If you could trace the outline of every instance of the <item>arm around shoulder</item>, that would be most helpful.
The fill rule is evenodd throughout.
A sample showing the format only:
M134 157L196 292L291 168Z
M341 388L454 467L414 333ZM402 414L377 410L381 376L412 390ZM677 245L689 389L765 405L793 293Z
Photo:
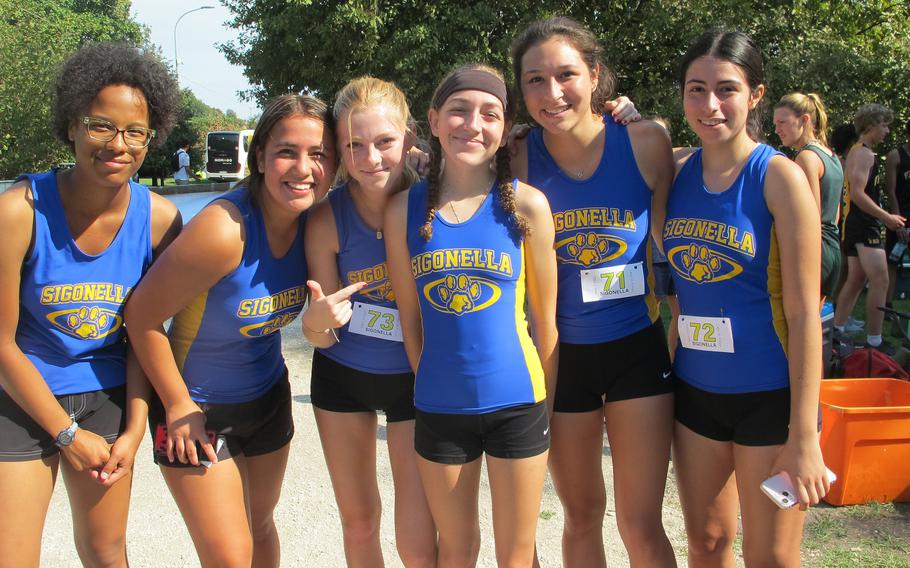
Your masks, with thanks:
M410 255L407 239L407 215L409 190L393 195L386 208L383 224L389 279L392 286L400 318L406 351L412 370L416 371L423 345L422 324L419 307L416 284L411 269Z
M651 215L651 233L656 242L662 247L662 229L666 213L666 206L670 188L674 178L675 172L673 152L669 136L662 126L650 120L644 120L627 126L637 164L643 178L652 192Z

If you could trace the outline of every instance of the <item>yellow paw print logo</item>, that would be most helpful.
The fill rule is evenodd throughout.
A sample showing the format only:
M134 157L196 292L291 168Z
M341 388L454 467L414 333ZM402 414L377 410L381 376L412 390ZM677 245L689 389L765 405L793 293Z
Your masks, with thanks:
M574 242L569 243L566 249L572 257L585 266L590 266L601 263L609 247L607 240L599 239L596 233L580 233L575 236Z
M374 301L394 301L394 295L390 281L386 280L371 285L359 291L360 294Z
M684 267L691 279L698 283L707 282L713 280L720 269L722 265L720 258L712 254L706 246L690 244L687 250L681 254L681 259Z
M457 315L461 315L474 310L477 301L481 296L481 285L464 274L456 275L447 275L443 282L438 285L437 292L439 297L444 303L448 310Z
M394 301L394 295L391 284L387 279L377 288L376 293L381 299L388 301Z
M90 307L83 306L77 312L69 314L66 321L67 325L72 332L83 339L96 339L102 336L110 322L110 316L98 307Z

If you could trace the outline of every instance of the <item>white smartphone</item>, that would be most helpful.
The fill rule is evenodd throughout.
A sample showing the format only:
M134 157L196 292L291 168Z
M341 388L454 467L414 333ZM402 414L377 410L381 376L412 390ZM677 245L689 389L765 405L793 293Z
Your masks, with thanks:
M799 503L798 496L788 474L781 472L763 481L761 485L761 489L776 505L782 509L787 509ZM837 478L831 470L826 467L826 473L828 478L829 484L833 484Z

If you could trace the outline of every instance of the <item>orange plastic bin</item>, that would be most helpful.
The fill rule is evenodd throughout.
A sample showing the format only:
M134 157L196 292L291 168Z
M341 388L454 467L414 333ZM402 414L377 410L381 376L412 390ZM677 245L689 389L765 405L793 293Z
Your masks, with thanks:
M821 435L821 445L826 464L839 478L824 500L834 505L858 504L868 502L910 501L910 382L893 379L868 378L864 379L831 379L822 381L820 398L823 424Z

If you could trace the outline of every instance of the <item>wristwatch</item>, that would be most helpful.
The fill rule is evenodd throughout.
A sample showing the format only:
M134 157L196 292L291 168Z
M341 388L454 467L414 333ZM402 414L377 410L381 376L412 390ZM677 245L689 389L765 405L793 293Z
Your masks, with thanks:
M78 424L74 419L70 426L63 430L57 435L54 443L59 447L65 447L71 445L75 437L76 432L78 428Z

